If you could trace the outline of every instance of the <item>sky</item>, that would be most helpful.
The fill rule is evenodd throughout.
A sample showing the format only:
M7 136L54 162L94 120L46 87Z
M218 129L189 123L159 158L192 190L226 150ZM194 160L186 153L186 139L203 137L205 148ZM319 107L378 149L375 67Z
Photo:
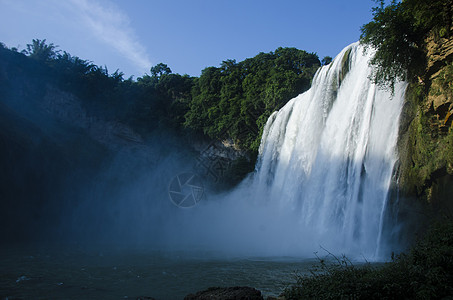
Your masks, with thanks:
M70 54L108 68L109 74L118 69L125 74L125 78L132 76L136 78L150 73L150 68L160 62L167 64L174 73L199 76L204 68L211 66L219 66L222 61L229 59L240 61L254 56L261 52L269 52L281 47L293 47L318 54L320 58L327 56L335 57L344 47L358 40L360 36L360 27L372 19L371 8L376 4L371 0L282 0L278 1L260 0L0 0L0 41L8 47L16 47L21 50L34 39L44 39Z

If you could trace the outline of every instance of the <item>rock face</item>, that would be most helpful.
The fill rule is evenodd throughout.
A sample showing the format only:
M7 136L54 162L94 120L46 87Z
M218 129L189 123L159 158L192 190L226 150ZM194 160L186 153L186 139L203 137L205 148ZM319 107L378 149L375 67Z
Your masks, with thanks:
M429 91L425 107L434 118L439 131L446 133L451 126L453 113L453 82L451 77L453 73L453 38L441 38L437 40L432 37L429 37L427 45L427 55L428 59L427 74L429 77Z
M453 114L453 36L446 38L436 38L432 36L426 40L427 62L427 69L424 77L419 84L410 84L406 96L406 100L401 116L400 127L399 152L400 156L399 173L399 187L406 202L407 207L413 208L420 204L417 214L431 220L433 216L445 215L453 217L453 199L451 195L453 184L453 130L452 126Z
M191 145L194 151L198 154L196 160L197 162L194 168L196 172L204 178L208 182L215 187L221 189L229 189L241 181L248 173L253 171L254 169L256 158L251 154L238 148L231 139L226 138L222 141L214 140L194 140Z
M430 36L427 40L427 55L428 59L427 70L427 75L431 77L435 74L438 73L441 68L444 67L445 63L450 61L451 62L453 58L453 39L444 37L445 38L435 38L434 36Z
M250 287L214 287L208 289L204 291L198 292L195 294L190 294L183 299L188 300L263 300L263 296L262 296L260 291Z
M100 118L91 116L84 110L81 104L81 100L72 94L63 91L49 84L47 85L45 94L43 98L42 105L47 112L58 120L64 123L70 124L75 127L85 130L93 139L110 148L116 150L125 146L137 146L143 144L143 138L128 126L119 122L115 121L104 120Z

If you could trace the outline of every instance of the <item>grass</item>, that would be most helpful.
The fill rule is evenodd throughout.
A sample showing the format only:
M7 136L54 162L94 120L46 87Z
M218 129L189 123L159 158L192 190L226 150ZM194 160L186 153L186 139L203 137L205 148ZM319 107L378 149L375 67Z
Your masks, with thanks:
M329 263L321 258L318 266L313 269L311 275L297 275L297 283L285 290L283 294L287 300L294 299L453 299L453 220L444 220L433 225L424 238L420 240L406 253L393 258L393 261L380 266L368 264L356 266L345 257L338 258L330 254L334 259L335 263Z

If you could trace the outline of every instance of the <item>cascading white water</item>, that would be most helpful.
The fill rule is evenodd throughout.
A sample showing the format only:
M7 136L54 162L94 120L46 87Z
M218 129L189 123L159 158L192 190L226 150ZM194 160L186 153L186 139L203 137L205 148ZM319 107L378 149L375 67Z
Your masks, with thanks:
M255 176L252 183L253 189L260 192L262 198L278 206L279 211L288 211L297 216L299 225L312 239L306 243L319 243L331 251L366 255L369 258L375 256L379 250L384 216L394 164L397 159L396 146L400 111L402 107L406 85L402 82L396 85L393 93L378 88L369 78L372 72L368 61L373 54L371 50L366 53L358 42L347 47L328 65L321 68L314 77L311 89L288 102L283 108L271 115L264 129Z
M372 72L368 61L373 54L371 50L365 53L363 47L356 43L345 48L330 64L319 69L309 90L288 102L284 107L270 117L264 129L255 173L234 190L228 193L211 197L206 201L201 201L197 208L172 214L168 225L160 227L169 249L200 249L234 255L259 256L293 256L313 258L313 252L320 251L320 246L335 254L344 254L353 259L364 257L369 260L389 259L389 253L381 250L395 250L385 248L387 238L382 234L386 218L387 204L394 165L397 159L396 147L400 112L402 107L406 84L398 82L393 93L378 88L369 78Z

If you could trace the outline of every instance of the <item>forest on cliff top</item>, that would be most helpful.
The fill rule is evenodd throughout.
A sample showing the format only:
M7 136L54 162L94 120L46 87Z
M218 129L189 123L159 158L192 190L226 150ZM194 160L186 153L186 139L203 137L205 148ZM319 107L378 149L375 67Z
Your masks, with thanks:
M45 87L51 84L62 90L73 94L81 100L89 113L115 119L131 126L141 134L146 135L157 129L172 130L179 133L201 134L211 139L232 139L238 148L246 151L257 152L260 140L260 134L269 115L280 108L289 100L309 88L314 74L321 64L316 54L293 48L279 48L269 53L260 53L254 57L240 62L233 60L225 60L217 67L204 68L200 77L194 77L172 73L171 68L162 62L150 68L150 73L136 79L125 79L119 70L109 74L107 67L101 67L59 49L52 43L48 43L44 40L34 39L22 52L15 48L8 49L3 43L0 48L0 59L3 65L0 80L4 83L0 91L2 97L8 97L12 86L16 86L19 80L38 82L37 92L45 93ZM331 62L331 57L325 57L323 63Z

